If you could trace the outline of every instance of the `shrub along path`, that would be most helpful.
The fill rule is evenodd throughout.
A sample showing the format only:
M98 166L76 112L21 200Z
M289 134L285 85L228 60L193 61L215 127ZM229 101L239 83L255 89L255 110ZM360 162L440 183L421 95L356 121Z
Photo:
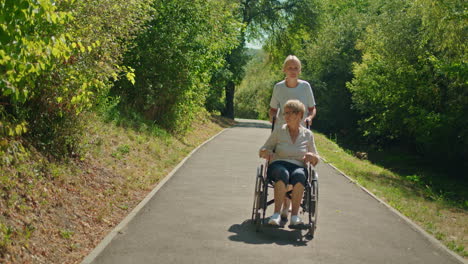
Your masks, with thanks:
M437 243L429 238L331 167L322 161L317 169L320 177L319 223L315 239L301 241L299 231L286 229L266 229L261 233L256 233L249 221L251 212L256 167L260 161L257 157L257 151L270 132L267 124L260 121L242 120L237 126L226 130L196 151L147 202L133 217L127 219L109 236L85 259L84 263L270 263L361 263L464 263Z

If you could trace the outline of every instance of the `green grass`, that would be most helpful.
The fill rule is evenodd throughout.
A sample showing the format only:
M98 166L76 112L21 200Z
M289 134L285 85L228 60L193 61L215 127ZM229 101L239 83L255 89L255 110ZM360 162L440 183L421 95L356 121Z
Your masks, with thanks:
M419 163L417 169L407 164L412 158L403 154L380 154L378 163L391 164L392 169L388 169L367 160L362 160L354 156L352 151L344 149L320 133L315 133L317 147L321 156L325 158L326 162L330 163L406 216L418 224L452 250L464 258L468 258L468 203L466 199L466 184L461 183L440 172L436 175L432 168L426 168L424 163Z
M74 233L73 231L66 229L62 230L60 230L60 233L61 237L68 240L71 239Z

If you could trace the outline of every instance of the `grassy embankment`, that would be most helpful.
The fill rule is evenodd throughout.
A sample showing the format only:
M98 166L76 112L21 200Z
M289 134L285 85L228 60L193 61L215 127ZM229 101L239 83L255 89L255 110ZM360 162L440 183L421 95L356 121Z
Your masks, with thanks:
M393 167L394 169L388 169L366 160L362 160L356 157L349 151L345 150L321 134L315 133L319 152L325 159L370 191L416 223L452 250L466 259L468 258L468 206L466 183L448 179L446 174L433 172L431 168L424 168L424 163L420 163L417 169L413 168L397 169L408 166L409 161L414 161L414 157L399 154L395 155L387 153L378 159L385 162L385 167Z
M27 149L21 160L9 166L0 166L0 263L79 263L113 227L117 225L157 184L166 175L193 149L226 127L232 125L232 121L206 115L195 122L191 131L185 137L176 137L157 127L150 124L144 124L141 120L133 121L122 119L105 122L93 113L85 117L86 127L81 143L80 154L58 161L37 152L30 144L23 142Z

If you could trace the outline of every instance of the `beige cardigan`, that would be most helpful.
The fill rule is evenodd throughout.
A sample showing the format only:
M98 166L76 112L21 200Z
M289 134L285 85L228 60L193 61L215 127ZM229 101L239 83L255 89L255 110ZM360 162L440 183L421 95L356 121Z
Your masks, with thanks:
M260 149L260 151L266 149L270 151L275 151L272 161L281 160L285 161L290 162L299 166L305 167L306 165L303 160L304 155L308 152L311 152L318 155L316 148L313 133L309 130L302 126L299 127L299 133L294 144L292 141L286 123L280 127L276 128L270 135L266 142Z

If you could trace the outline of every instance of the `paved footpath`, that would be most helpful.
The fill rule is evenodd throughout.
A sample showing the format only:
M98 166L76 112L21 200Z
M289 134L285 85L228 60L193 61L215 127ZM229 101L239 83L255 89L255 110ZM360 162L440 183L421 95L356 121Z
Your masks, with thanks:
M320 187L318 228L314 240L301 239L301 232L296 230L267 228L257 234L250 220L252 207L256 168L260 163L256 153L270 133L269 126L261 121L241 120L238 126L226 130L197 150L139 210L122 222L82 263L103 263L115 264L124 263L225 263L269 263L337 263L341 264L420 263L426 264L461 263L464 262L427 237L406 221L323 161L317 168Z

